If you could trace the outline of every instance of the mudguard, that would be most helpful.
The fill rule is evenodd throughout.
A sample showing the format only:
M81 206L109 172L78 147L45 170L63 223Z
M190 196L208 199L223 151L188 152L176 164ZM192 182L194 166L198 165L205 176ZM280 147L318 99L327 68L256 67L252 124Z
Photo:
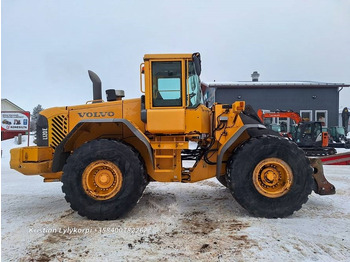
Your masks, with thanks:
M120 123L124 125L146 146L150 158L153 164L153 155L151 146L147 138L142 132L129 121L125 119L90 119L88 120L84 120L79 122L71 131L61 142L56 148L54 154L52 168L52 172L57 172L62 171L64 165L71 152L70 150L66 150L66 146L74 137L74 136L79 134L79 132L83 130L85 126L94 123Z

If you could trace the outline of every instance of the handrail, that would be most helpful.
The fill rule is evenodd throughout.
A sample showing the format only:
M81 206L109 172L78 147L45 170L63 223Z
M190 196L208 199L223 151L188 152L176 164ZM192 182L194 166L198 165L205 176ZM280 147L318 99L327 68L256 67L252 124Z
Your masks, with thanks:
M140 66L140 91L143 93L145 93L145 90L142 89L142 75L144 72L144 63L141 63Z
M189 83L188 78L189 80L189 60L186 60L186 64L187 70L185 78L186 80L187 86L185 87L187 91L186 94L186 107L189 107L190 103L190 96Z
M85 103L88 104L98 103L102 103L105 101L102 99L99 99L95 100L89 100Z

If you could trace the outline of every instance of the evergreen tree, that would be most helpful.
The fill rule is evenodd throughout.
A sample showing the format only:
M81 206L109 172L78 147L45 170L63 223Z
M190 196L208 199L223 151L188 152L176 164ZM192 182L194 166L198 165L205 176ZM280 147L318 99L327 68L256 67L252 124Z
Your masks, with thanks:
M42 106L39 103L37 106L33 108L33 111L31 115L31 119L30 130L32 131L36 131L36 125L39 115L39 113L43 110L44 110Z

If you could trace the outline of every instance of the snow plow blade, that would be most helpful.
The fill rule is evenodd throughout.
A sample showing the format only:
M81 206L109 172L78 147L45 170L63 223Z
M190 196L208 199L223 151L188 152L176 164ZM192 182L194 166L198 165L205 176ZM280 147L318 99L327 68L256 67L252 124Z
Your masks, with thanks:
M330 195L335 194L336 191L334 185L328 182L324 175L323 166L322 161L318 158L309 158L312 168L313 166L314 171L313 176L315 180L314 192L320 195Z

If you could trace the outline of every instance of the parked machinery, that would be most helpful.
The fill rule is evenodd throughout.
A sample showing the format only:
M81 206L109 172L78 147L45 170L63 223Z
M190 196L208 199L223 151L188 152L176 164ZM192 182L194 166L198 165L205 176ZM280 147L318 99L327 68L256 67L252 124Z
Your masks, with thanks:
M330 145L333 147L340 148L344 148L349 149L350 147L350 140L346 137L346 133L345 132L344 127L338 126L334 126L327 129L328 132L330 137Z
M101 81L95 73L89 72L94 88L94 97L92 102L82 105L51 108L41 112L37 125L37 134L38 146L11 149L11 167L26 175L38 174L44 177L44 181L63 181L62 190L71 207L81 215L93 219L101 220L118 218L124 215L136 205L148 183L154 181L191 183L215 177L229 188L237 202L254 215L265 217L285 217L300 209L307 200L316 179L317 185L322 188L323 182L314 175L309 160L296 144L281 137L276 136L263 125L254 111L241 100L230 105L215 104L209 109L203 103L200 81L201 61L199 53L192 54L167 54L145 55L140 68L141 90L144 94L141 98L125 100L119 94L123 92L108 91L107 102L102 101L101 88ZM183 167L184 159L194 159L192 167ZM197 143L197 149L189 149L190 141ZM321 193L316 187L315 192Z
M332 147L329 146L328 132L323 131L322 124L321 122L313 121L303 121L299 114L293 111L278 111L274 112L266 111L259 109L257 113L261 120L265 123L267 119L276 118L288 118L294 121L295 125L291 125L288 132L286 128L280 132L283 136L287 137L297 143L297 145L305 151L306 155L311 156L320 156L336 154L336 150Z

